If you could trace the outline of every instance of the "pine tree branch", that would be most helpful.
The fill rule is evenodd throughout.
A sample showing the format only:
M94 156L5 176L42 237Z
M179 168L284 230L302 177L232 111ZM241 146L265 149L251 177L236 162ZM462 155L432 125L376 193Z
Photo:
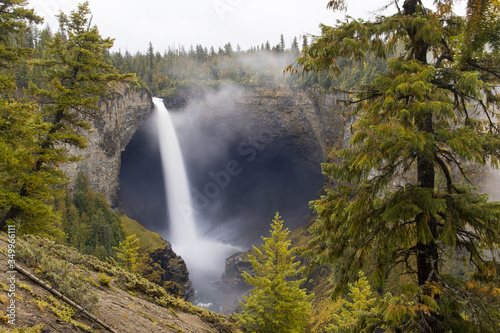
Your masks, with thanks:
M465 172L461 165L461 162L457 160L455 156L451 153L447 151L440 148L438 147L440 146L435 145L436 151L436 153L439 153L451 163L455 163L453 164L456 165L459 170L461 174L468 183L472 185L473 184ZM461 193L460 191L456 193Z
M448 167L444 161L436 154L434 158L440 167L446 179L447 185L447 189L448 193L452 194L452 190L454 190L458 193L458 189L454 186L452 178L449 170Z
M440 285L444 287L446 294L459 304L462 303L469 308L474 308L474 311L480 312L486 315L486 316L490 321L497 332L500 332L500 328L497 324L496 320L491 317L487 309L490 309L490 304L485 304L482 299L478 299L473 302L469 302L470 295L465 288L457 288L452 286L445 280L441 277L438 277Z
M483 110L487 117L490 124L490 133L492 132L491 130L492 128L496 130L498 132L499 130L497 126L494 123L491 118L487 107L481 99L479 102L480 104L483 108Z
M382 94L381 93L378 93L371 95L367 97L359 99L360 100L355 100L355 101L351 99L340 99L336 101L341 102L342 102L349 106L349 105L354 104L356 104L373 98L382 96Z
M470 123L469 115L467 109L465 102L464 96L460 96L460 101L462 105L462 107L466 117L464 121L465 126L466 125L469 125Z
M483 271L480 266L476 260L474 260L474 257L478 258L481 262L484 262L483 258L480 256L478 251L475 245L473 242L469 242L461 241L460 238L457 242L458 246L466 249L469 253L469 262L473 264L480 272Z
M443 60L448 60L453 63L454 59L451 55L451 51L448 44L444 38L443 40L442 38L441 43L445 49L443 53L439 56L435 64L434 65L435 68L440 68Z
M490 70L473 62L470 60L469 59L466 63L471 66L486 72L500 79L500 73Z
M464 229L460 228L458 228L457 231L458 234L464 236L465 236L470 239L475 239L479 241L480 239L480 237L479 236L468 231Z

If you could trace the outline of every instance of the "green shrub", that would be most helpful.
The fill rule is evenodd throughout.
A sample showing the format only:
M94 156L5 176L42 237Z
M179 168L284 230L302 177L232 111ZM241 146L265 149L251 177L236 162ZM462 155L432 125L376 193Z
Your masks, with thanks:
M74 265L69 262L60 259L60 256L54 254L52 249L64 250L69 248L55 245L53 240L32 236L25 236L18 241L17 254L18 258L28 264L37 264L42 277L53 287L67 297L91 312L97 308L98 298L97 294L91 292L91 287ZM22 240L30 240L28 242Z
M100 285L105 286L111 287L110 286L110 284L112 280L111 277L110 277L103 273L99 273L98 276L98 278Z

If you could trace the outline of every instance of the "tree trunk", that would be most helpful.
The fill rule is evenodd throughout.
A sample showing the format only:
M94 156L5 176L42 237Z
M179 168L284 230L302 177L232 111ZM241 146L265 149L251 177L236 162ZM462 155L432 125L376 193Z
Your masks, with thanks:
M438 252L436 240L437 236L437 223L434 217L423 213L418 216L417 226L417 230L422 230L422 225L427 224L434 239L423 242L418 234L417 249L417 260L418 282L420 286L424 286L428 282L435 282L438 272ZM417 176L418 186L433 191L435 184L435 173L433 160L425 156L419 155L417 161ZM431 112L424 115L424 121L420 123L418 127L419 131L427 133L433 133L433 121Z
M431 296L431 292L426 286L427 283L437 282L439 256L438 247L436 242L437 236L437 222L434 217L424 212L417 217L417 233L424 229L426 223L434 239L422 240L422 235L417 234L416 255L418 284L422 288L425 295ZM432 158L433 154L425 155L420 153L417 158L417 183L419 187L430 190L433 196L435 185L435 175L434 162ZM411 26L407 28L408 36L412 43L414 60L417 60L423 64L427 64L427 57L428 47L427 43L418 37L417 27ZM432 311L429 316L422 312L423 320L420 331L434 333L443 331L441 327L439 315ZM433 133L433 113L426 113L421 115L421 119L418 120L417 126L419 133L426 134ZM405 0L403 7L405 16L412 16L419 12L419 0ZM433 147L425 147L426 151L434 149ZM434 294L434 298L439 297Z

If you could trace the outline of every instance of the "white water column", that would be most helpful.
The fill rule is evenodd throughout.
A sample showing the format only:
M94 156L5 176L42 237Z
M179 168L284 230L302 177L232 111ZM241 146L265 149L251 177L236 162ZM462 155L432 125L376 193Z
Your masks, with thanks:
M166 206L168 207L170 232L167 238L171 243L173 250L183 258L190 273L190 278L197 293L195 301L198 305L207 307L216 311L220 310L217 299L219 291L212 288L210 284L212 281L219 280L225 264L225 258L236 252L242 251L242 249L204 237L197 232L196 222L190 191L190 187L183 160L182 152L180 147L175 128L168 112L160 98L153 98L156 112L159 144L160 149L165 189L167 196Z
M160 98L153 98L158 121L157 124L159 139L159 146L161 154L162 165L164 176L164 184L168 200L167 204L168 206L170 225L170 240L176 250L182 256L183 249L197 241L196 226L192 211L192 207L191 196L189 190L189 184L185 168L181 151L175 129L169 114Z

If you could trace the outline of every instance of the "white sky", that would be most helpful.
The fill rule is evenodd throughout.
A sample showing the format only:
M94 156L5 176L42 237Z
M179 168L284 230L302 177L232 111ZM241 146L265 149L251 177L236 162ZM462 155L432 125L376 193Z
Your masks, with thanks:
M229 42L236 48L237 43L244 49L259 45L269 40L272 46L278 43L282 33L288 48L293 37L308 34L319 34L319 23L334 25L337 19L343 18L343 13L334 13L326 8L327 0L89 0L90 6L93 16L93 23L97 25L102 36L115 38L115 50L128 50L132 53L138 51L145 52L151 40L155 50L162 52L169 47L184 45L188 50L191 45L200 44L204 46L217 48ZM37 14L43 17L54 31L58 26L55 16L61 9L66 15L76 8L78 3L85 0L30 0L29 7L35 8ZM370 17L370 11L374 11L392 0L373 1L367 0L350 0L348 14L354 17Z
M93 16L93 23L97 25L102 36L115 38L115 49L128 50L133 53L137 51L146 51L151 40L156 51L162 52L170 46L184 45L187 49L192 45L200 44L209 47L213 45L216 49L230 41L235 49L238 43L244 49L259 45L269 40L272 45L276 45L282 33L288 48L293 37L308 34L319 34L319 23L333 25L335 20L343 17L342 13L334 13L326 8L327 0L89 0ZM67 14L76 8L78 3L85 0L31 0L29 6L35 9L38 15L42 16L52 29L56 30L58 26L55 16L61 10ZM349 14L356 17L369 14L362 3L372 3L374 11L384 2L365 1L353 1L349 8Z

